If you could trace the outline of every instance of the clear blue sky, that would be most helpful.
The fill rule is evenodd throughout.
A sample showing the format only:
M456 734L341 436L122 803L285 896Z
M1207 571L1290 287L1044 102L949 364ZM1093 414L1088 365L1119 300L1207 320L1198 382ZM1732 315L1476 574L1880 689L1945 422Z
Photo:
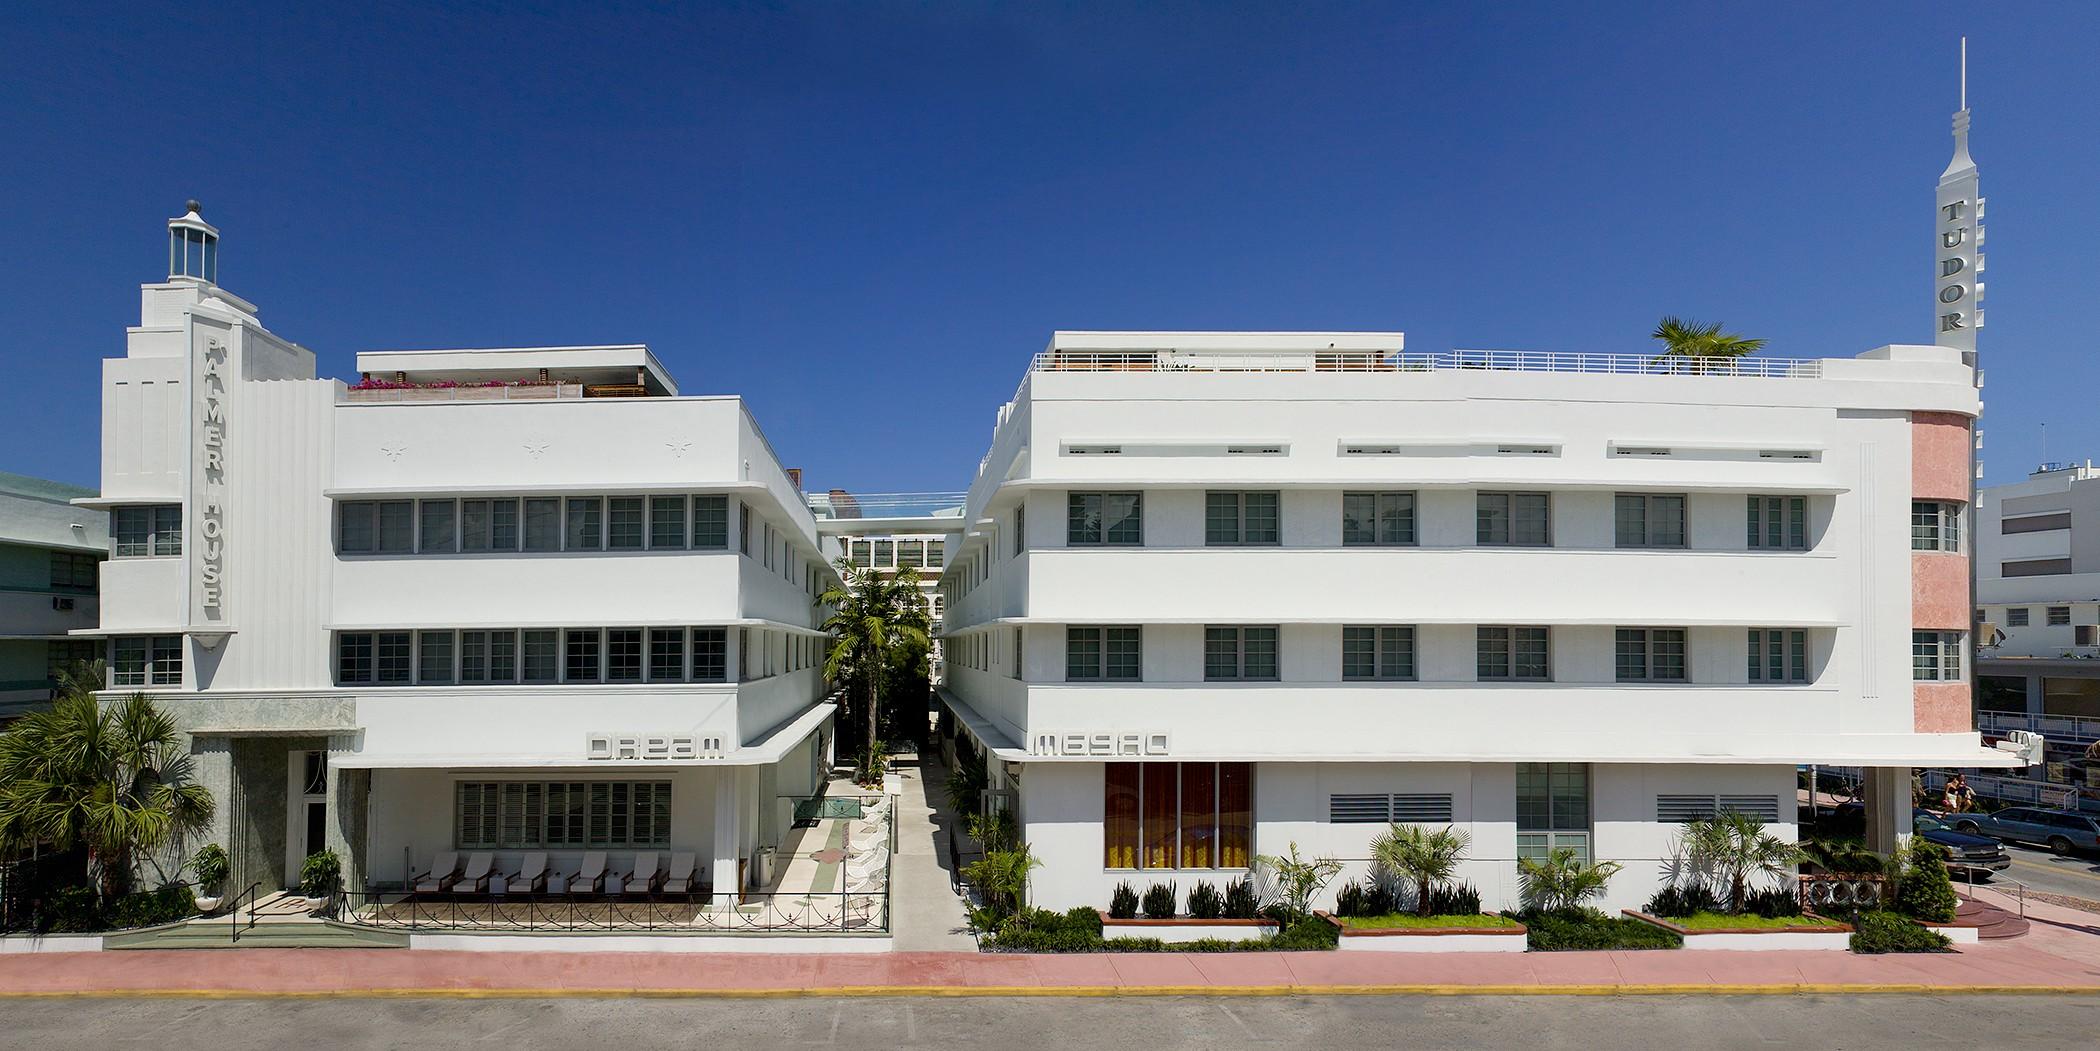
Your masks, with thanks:
M1986 458L1991 481L2014 480L2042 457L2100 456L2091 337L2100 323L2100 7L2088 3L1220 4L866 4L592 7L482 1L441 10L382 4L133 5L38 3L10 5L0 89L0 188L8 205L3 470L95 484L98 366L137 319L136 287L164 270L163 221L194 195L224 234L221 282L258 304L272 329L319 352L323 374L349 377L357 349L647 341L690 393L743 393L785 460L818 487L953 489L965 485L1026 359L1057 328L1404 329L1412 349L1509 348L1640 353L1659 314L1721 320L1787 356L1849 355L1888 342L1930 342L1933 184L1949 155L1957 34L1970 34L1974 148L1989 201Z

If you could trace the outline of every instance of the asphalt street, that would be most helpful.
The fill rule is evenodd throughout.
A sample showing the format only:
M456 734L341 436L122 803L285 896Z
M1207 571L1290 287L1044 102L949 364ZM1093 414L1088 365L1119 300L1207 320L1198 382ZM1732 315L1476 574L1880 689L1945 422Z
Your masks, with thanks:
M285 1048L573 1048L643 1051L656 1048L853 1048L977 1047L1013 1051L1043 1048L1521 1048L1527 1051L1557 1048L1788 1049L2091 1048L2100 1029L2100 996L1920 996L1872 994L1845 996L1680 996L1086 998L640 999L266 999L262 1000L100 999L13 1000L0 1007L6 1046L37 1049L210 1048L214 1051Z
M2047 850L2007 844L2007 852L2014 864L1987 881L1979 880L1977 885L2012 892L2010 880L2016 880L2035 890L2100 902L2100 859L2090 854L2057 857Z

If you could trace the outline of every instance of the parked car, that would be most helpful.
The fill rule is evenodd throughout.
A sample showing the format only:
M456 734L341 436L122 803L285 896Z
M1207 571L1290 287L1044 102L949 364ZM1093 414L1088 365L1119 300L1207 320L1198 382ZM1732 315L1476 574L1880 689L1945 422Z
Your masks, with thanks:
M2024 807L2012 807L1992 813L1965 813L1951 818L1956 831L1983 834L2004 841L2046 846L2059 855L2068 855L2076 851L2100 851L2100 823L2091 816L2073 811Z
M2009 868L2012 860L1998 840L1984 835L1961 832L1947 825L1939 818L1921 809L1914 811L1913 828L1916 835L1948 849L1950 856L1945 863L1950 870L1965 871L1973 875L1984 875Z
M2010 868L2012 860L1998 840L1985 835L1958 830L1947 823L1947 819L1921 808L1913 808L1913 833L1948 849L1947 867L1957 873L1966 872L1974 876L1983 876ZM1822 810L1813 829L1816 834L1829 836L1858 837L1864 830L1863 805L1854 799Z

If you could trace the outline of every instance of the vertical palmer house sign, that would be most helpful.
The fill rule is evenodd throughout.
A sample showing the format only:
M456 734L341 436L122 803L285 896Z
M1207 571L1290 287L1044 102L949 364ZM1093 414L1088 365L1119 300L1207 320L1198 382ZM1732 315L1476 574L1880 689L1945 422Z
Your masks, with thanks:
M201 358L198 382L200 420L197 435L201 455L202 483L197 511L199 541L196 546L195 565L198 602L207 619L223 619L223 580L226 534L225 511L227 492L225 466L228 391L227 376L228 353L224 340L209 339Z

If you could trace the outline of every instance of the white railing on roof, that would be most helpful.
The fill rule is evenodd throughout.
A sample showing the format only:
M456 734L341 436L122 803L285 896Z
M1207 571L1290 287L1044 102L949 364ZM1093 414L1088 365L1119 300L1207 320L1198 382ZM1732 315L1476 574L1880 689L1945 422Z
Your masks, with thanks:
M930 517L959 516L968 494L957 492L897 493L828 493L807 492L804 500L818 517L833 519L858 518Z
M1309 351L1269 352L1153 349L1145 350L1053 350L1036 354L1029 372L1306 373L1390 373L1471 370L1676 376L1816 379L1822 375L1822 360L1759 357L1709 358L1507 350L1456 350L1447 352Z

